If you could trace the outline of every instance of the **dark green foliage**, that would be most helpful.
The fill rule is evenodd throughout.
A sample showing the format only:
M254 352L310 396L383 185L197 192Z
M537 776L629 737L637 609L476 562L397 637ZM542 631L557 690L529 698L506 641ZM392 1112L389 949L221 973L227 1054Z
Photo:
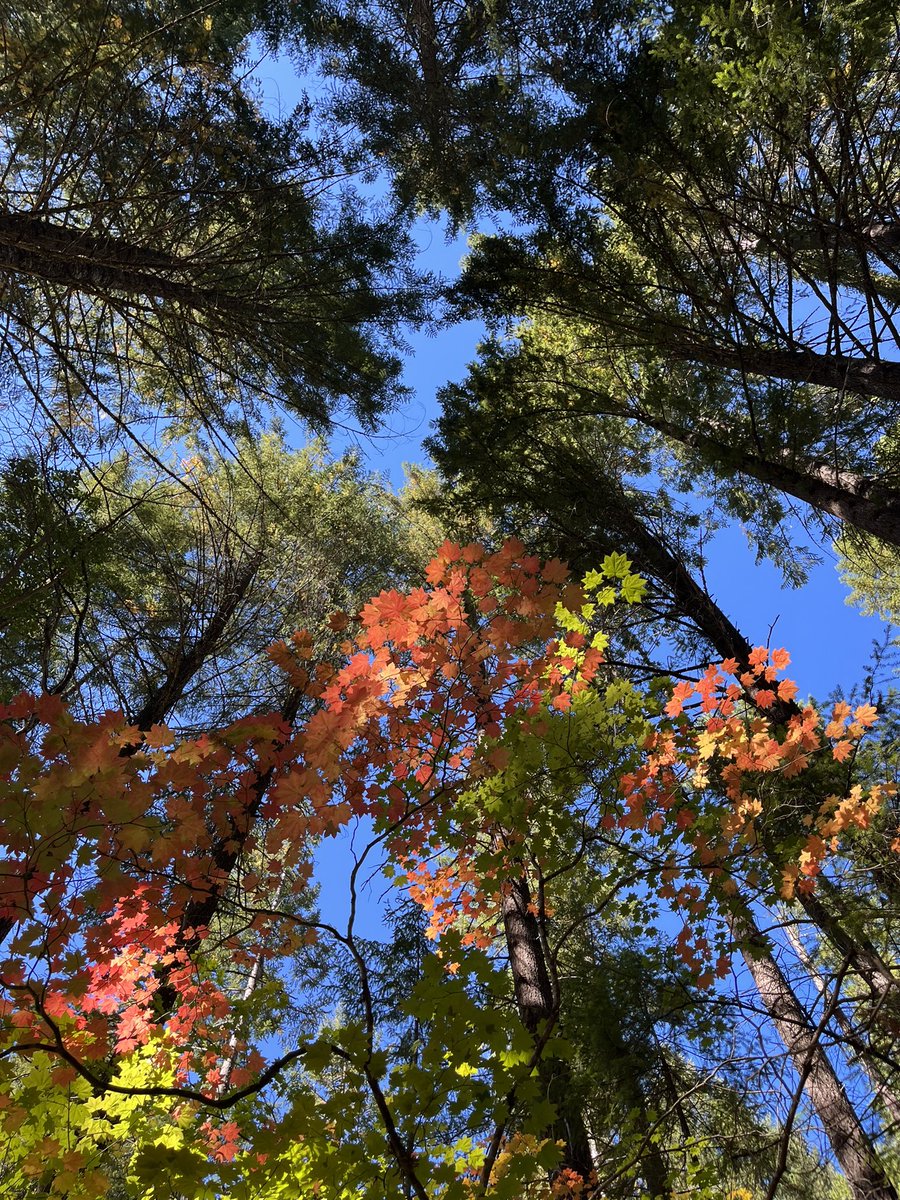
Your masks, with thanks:
M0 261L6 281L1 307L9 390L26 413L31 400L49 426L81 448L158 413L217 426L276 398L322 428L334 403L345 403L367 421L396 393L398 363L388 345L399 319L416 309L413 289L403 277L406 244L393 224L368 216L361 198L341 183L350 166L336 147L316 139L309 127L307 105L277 120L263 114L253 90L246 38L265 31L264 14L240 2L198 10L177 1L150 9L139 5L43 5L39 13L13 8L0 15L3 35L0 95L6 117L1 145L4 201L0 207Z

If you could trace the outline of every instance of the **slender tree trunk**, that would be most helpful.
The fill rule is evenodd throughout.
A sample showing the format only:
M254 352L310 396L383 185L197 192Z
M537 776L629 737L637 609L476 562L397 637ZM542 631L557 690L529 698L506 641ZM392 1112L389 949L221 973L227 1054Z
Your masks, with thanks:
M153 691L134 718L134 722L140 730L145 731L164 720L181 698L188 684L215 650L226 629L258 572L262 555L256 552L238 571L229 571L231 577L214 612L195 639L181 651L168 674Z
M226 1095L229 1089L239 1040L236 1033L232 1033L229 1038L226 1056L220 1068L220 1080L218 1090L218 1097ZM255 958L241 998L245 1002L251 998L260 980L263 968L264 956L261 951Z
M144 247L131 245L116 237L99 237L75 228L59 225L31 216L7 213L0 215L0 270L27 275L89 294L106 297L113 294L178 302L198 311L237 310L245 314L249 311L247 299L231 293L195 283L198 265Z
M846 957L859 977L869 988L874 1000L883 1001L888 998L900 1002L897 978L865 933L858 931L851 934L846 926L846 912L835 914L827 902L814 892L798 894L797 898L812 921L834 947L838 953ZM819 879L819 887L828 897L830 904L842 909L843 905L837 890L824 879Z
M180 931L175 940L180 947L190 953L196 950L203 940L196 931L207 928L217 913L235 867L240 859L272 780L275 769L270 768L256 776L255 783L249 791L248 803L239 823L233 822L226 835L218 837L208 852L210 862L217 873L217 878L209 880L205 889L196 888L195 893L185 906L180 923ZM302 693L293 690L281 709L281 716L287 725L291 725L296 717ZM162 1001L174 999L164 983L157 992Z
M663 540L623 505L615 511L614 518L636 551L638 567L659 581L670 593L679 613L689 619L723 659L734 658L742 670L748 670L753 646ZM768 718L784 723L798 710L796 706L779 703L765 711Z
M695 329L651 307L637 310L631 296L608 307L609 290L585 292L584 278L574 274L564 277L557 266L538 273L531 262L522 269L506 267L509 274L498 282L495 276L488 284L488 295L495 296L499 290L516 313L524 307L535 307L535 286L546 286L545 300L536 304L550 314L588 323L600 333L615 335L626 348L649 349L661 358L683 362L702 363L743 374L787 381L894 401L900 400L900 363L888 360L818 352L806 346L783 347L719 340L715 333Z
M816 1112L856 1200L898 1200L898 1193L885 1174L874 1148L806 1013L768 948L750 913L746 910L730 919L730 926L763 1004L804 1083L807 1099Z
M533 910L528 882L524 875L507 884L500 904L517 1005L523 1023L536 1042L558 1013L558 1001L548 968L538 920ZM588 1133L580 1106L573 1102L570 1065L560 1059L541 1059L539 1074L548 1096L556 1108L557 1118L544 1136L564 1143L562 1167L572 1169L586 1181L594 1169Z

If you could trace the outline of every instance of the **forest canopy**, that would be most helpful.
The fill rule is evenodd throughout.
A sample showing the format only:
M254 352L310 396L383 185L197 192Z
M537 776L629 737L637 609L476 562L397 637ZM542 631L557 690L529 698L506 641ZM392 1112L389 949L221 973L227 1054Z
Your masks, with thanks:
M220 0L27 5L0 8L0 347L0 1198L180 1200L897 1200L900 1195L900 750L893 631L838 675L835 645L874 612L890 623L900 607L898 22L894 4L598 0L562 4ZM771 565L808 614L816 682L771 626ZM417 404L434 416L399 488L373 467ZM756 582L737 612L707 582L732 570L719 531L740 531ZM421 230L443 229L465 257L448 278ZM822 614L835 594L857 607L843 625ZM464 365L443 350L474 329Z

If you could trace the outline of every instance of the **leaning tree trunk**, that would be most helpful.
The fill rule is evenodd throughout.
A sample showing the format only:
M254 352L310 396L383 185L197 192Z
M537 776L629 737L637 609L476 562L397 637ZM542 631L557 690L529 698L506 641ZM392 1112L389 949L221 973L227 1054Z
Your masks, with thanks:
M744 345L727 346L692 341L682 335L686 331L678 331L682 336L675 336L659 348L665 356L691 362L705 363L725 369L753 375L824 387L838 391L893 400L900 400L900 363L836 354L823 354L806 348L798 349Z
M796 928L791 922L786 927L786 933L794 953L806 972L817 991L832 1008L836 1026L840 1029L845 1045L856 1059L870 1081L875 1098L883 1105L891 1126L895 1130L900 1130L900 1102L889 1079L885 1077L883 1065L872 1057L871 1048L859 1027L837 1002L835 997L830 997L828 984L819 972L809 953L804 946Z
M821 1044L820 1033L813 1025L767 946L750 913L745 910L730 919L730 926L763 1004L787 1050L800 1077L808 1100L818 1116L855 1200L898 1200L898 1192L885 1174L869 1136L862 1125L850 1099Z
M637 301L626 293L610 300L609 280L598 280L599 287L587 289L582 270L567 272L561 265L547 263L543 271L528 259L500 264L487 258L468 272L463 286L467 295L479 301L482 308L495 305L497 297L505 311L538 310L594 328L602 341L610 333L620 346L649 350L664 359L709 365L736 373L826 388L834 391L895 401L900 400L900 363L880 358L820 352L797 342L783 346L723 339L708 330L693 328L678 317Z
M634 419L699 452L714 465L748 475L804 502L822 512L896 547L900 547L900 492L880 486L877 480L847 471L841 471L819 463L809 463L798 466L778 458L767 457L738 446L733 446L707 432L686 428L643 410L633 412Z
M52 223L27 214L0 213L0 272L28 276L103 298L117 294L150 303L157 300L176 302L198 312L235 311L247 316L249 309L249 298L195 281L196 267L171 255L114 237L100 237L75 228Z

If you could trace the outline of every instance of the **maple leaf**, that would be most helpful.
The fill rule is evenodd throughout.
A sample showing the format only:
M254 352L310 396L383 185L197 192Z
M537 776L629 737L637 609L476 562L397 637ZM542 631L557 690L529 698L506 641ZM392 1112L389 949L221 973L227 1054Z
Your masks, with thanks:
M558 558L553 558L544 564L541 573L543 579L548 583L559 584L563 585L567 583L570 577L570 571L568 565Z
M152 726L144 735L144 741L147 747L151 749L160 749L172 745L175 740L175 737L171 730L164 724L157 724Z
M695 692L695 686L692 682L681 681L674 686L672 697L666 705L664 710L667 716L674 718L682 713L685 703Z
M779 682L777 690L778 698L783 701L789 701L794 699L798 692L798 686L794 681L786 679Z
M779 671L785 670L791 663L791 656L785 648L779 648L771 651L771 661L773 666Z
M853 714L854 720L864 727L870 727L877 721L878 715L878 710L872 704L866 704L857 707Z

